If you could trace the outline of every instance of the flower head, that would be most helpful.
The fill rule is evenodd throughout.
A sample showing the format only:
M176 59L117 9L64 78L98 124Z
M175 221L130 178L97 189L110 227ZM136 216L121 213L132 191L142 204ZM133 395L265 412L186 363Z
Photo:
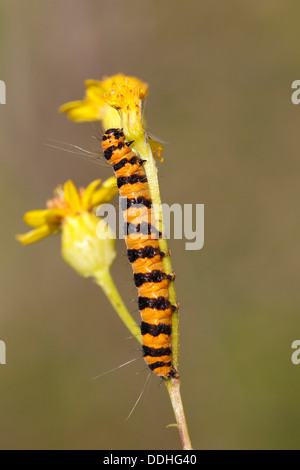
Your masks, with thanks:
M128 141L134 141L147 138L154 154L159 160L163 149L162 146L149 137L144 131L145 121L143 112L144 106L144 102L148 92L148 85L136 78L118 74L111 77L105 77L102 81L90 80L85 81L86 91L85 98L81 101L73 101L65 104L60 107L59 111L67 114L70 119L77 122L102 120L104 129L115 128L122 128Z
M134 140L143 133L143 102L147 95L148 85L135 78L119 75L112 80L104 96L106 103L119 112L125 136Z
M72 181L68 181L62 186L58 186L54 192L54 198L47 201L47 209L27 212L24 216L24 221L34 229L25 234L15 236L25 246L42 239L49 235L62 231L62 255L66 262L84 277L96 277L109 268L115 257L113 233L109 236L101 237L101 231L107 234L110 230L106 223L94 214L94 209L100 205L109 202L118 192L115 178L111 177L100 186L101 180L94 180L86 189L82 188L77 189Z

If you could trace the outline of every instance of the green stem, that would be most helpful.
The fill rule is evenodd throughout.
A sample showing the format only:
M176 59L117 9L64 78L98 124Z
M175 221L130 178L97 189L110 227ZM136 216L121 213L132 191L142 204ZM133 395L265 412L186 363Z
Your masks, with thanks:
M104 274L95 278L95 281L103 290L112 305L122 321L136 339L142 344L141 336L141 332L139 327L127 309L121 298L119 293L116 287L109 271Z
M175 378L173 379L168 379L166 384L169 395L172 405L176 419L179 432L182 444L183 450L192 450L192 446L190 438L186 420L181 396L180 391L180 378Z
M162 205L161 200L156 166L149 143L145 134L134 140L133 148L144 161L144 167L149 187L154 215L157 225L161 233L165 234L163 219ZM180 377L166 380L166 385L175 415L182 444L184 450L191 450L192 446L189 434L180 391ZM178 309L172 313L172 361L177 371L179 367L179 322ZM165 251L166 255L163 259L163 263L166 274L173 273L170 255L166 238L159 238L159 246L162 251ZM168 290L169 298L172 305L176 305L176 294L174 285L174 281L170 281Z

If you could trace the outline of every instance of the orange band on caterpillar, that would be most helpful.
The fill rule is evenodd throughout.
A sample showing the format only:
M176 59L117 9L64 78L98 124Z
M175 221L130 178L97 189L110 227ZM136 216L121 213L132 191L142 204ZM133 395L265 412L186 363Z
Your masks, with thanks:
M130 148L131 142L126 142L122 129L108 129L102 137L102 144L105 158L112 164L117 180L125 222L125 236L128 258L132 266L134 274L134 280L139 293L138 304L142 320L141 327L143 356L150 369L157 375L165 378L177 376L177 372L172 363L171 334L171 318L172 312L176 307L171 305L168 295L168 285L173 276L165 274L162 260L164 253L160 251L158 239L161 234L151 223L152 205L150 192L142 161Z

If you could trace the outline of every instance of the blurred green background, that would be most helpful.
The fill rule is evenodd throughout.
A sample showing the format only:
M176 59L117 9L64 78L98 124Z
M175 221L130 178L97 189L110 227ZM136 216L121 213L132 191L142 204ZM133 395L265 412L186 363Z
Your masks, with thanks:
M291 342L300 337L299 246L299 197L300 107L291 104L291 83L299 78L299 1L270 2L146 0L108 1L1 0L0 5L0 77L7 85L7 104L0 106L1 281L0 338L7 343L7 365L0 365L0 448L5 449L181 449L177 429L165 427L174 420L166 391L160 380L153 376L149 390L128 421L125 420L144 385L147 374L143 359L94 381L90 379L139 355L136 341L128 335L99 288L76 275L61 259L59 235L24 248L14 240L14 235L28 230L21 218L26 210L42 208L56 185L70 179L83 186L94 179L112 176L110 168L45 145L55 138L100 153L95 136L101 129L99 124L75 124L56 112L62 103L83 97L85 78L99 79L120 72L138 77L151 84L145 112L151 133L167 142L158 174L164 203L205 203L205 247L199 251L185 251L184 240L170 241L177 293L180 304L182 393L192 441L196 449L299 449L300 428L300 367L291 363ZM130 265L126 260L123 240L117 242L118 255L112 270L117 284L132 314L139 319Z

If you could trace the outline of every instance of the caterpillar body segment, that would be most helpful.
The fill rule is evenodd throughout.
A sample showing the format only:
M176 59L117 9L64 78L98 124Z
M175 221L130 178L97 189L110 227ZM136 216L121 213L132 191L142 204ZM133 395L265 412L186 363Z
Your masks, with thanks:
M152 220L152 203L147 178L143 166L143 162L133 151L130 146L133 142L126 142L122 129L108 129L102 137L102 145L105 157L112 166L116 176L121 200L121 208L123 212L125 221L125 237L128 259L132 266L134 274L134 281L139 293L138 304L142 320L141 327L143 356L150 369L157 375L166 378L179 376L172 363L171 334L171 319L172 311L177 307L171 305L168 295L169 282L174 279L174 275L168 275L164 272L163 263L164 252L160 251L158 240L161 235Z

